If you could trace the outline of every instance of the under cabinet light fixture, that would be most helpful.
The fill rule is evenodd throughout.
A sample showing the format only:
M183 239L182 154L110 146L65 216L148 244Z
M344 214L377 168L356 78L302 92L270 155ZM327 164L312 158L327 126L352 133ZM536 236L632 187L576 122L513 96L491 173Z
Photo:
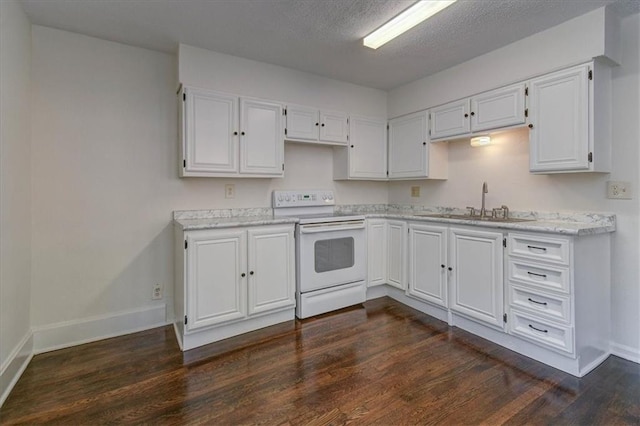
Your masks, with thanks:
M381 46L400 35L454 3L457 0L421 0L364 38L363 41L364 46L375 49Z
M491 144L491 140L490 136L478 136L470 139L470 144L472 147L476 147L485 146Z

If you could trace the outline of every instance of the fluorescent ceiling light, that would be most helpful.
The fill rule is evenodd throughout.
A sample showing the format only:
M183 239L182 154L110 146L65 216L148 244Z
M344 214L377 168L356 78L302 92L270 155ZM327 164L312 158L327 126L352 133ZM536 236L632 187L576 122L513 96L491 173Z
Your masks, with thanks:
M376 49L391 40L405 32L454 3L457 0L421 0L364 38L363 42L364 46Z

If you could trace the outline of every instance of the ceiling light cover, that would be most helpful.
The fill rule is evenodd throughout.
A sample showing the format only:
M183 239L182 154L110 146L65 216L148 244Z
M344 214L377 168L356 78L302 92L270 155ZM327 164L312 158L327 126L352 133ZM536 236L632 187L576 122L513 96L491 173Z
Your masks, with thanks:
M376 49L420 23L456 2L456 0L421 0L364 38L363 42L364 46L374 49Z
M490 136L477 136L479 137L474 137L470 139L470 144L472 147L476 147L485 146L491 144L491 141Z

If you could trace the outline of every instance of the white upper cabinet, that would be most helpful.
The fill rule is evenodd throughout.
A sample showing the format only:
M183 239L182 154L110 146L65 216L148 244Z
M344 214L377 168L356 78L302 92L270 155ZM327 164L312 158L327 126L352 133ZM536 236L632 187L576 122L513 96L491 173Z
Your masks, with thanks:
M446 145L429 145L428 128L428 111L423 111L389 120L388 151L389 158L388 163L389 179L422 179L426 178L441 179L446 179L448 168L448 154Z
M529 86L530 172L544 173L591 171L610 172L610 70L606 67L599 67L597 63L591 63L548 74L530 81Z
M180 100L181 104L180 110L181 124L180 128L182 153L180 168L180 175L186 177L192 176L209 177L283 177L284 140L282 129L282 106L278 103L260 100L240 98L236 96L192 87L183 87Z
M470 108L470 102L468 98L439 106L431 109L431 138L432 140L445 138L470 133L470 122L469 118Z
M517 125L521 125L525 123L525 85L523 82L513 85L486 92L471 98L471 110L470 114L471 124L471 131L474 132L502 128Z
M349 118L347 114L336 112L332 112L320 111L320 133L319 140L324 141L345 144L349 141Z
M320 143L334 145L347 145L349 138L349 118L347 114L339 112L321 111L317 109L310 107L295 105L287 105L286 112L286 127L285 131L286 139L293 141Z
M239 119L238 98L233 96L204 90L194 90L190 88L184 88L182 95L181 122L182 147L181 170L183 176L204 175L217 172L234 174L238 171L238 123Z
M519 83L513 85L489 91L478 95L453 102L440 106L431 109L431 132L430 136L432 141L465 136L475 133L496 129L521 125L525 124L525 83Z
M387 119L350 116L350 144L346 147L334 147L334 180L347 179L386 180L387 176Z
M241 98L240 103L241 115L240 126L241 130L240 135L241 158L240 169L241 174L252 174L282 176L284 169L284 144L281 125L282 119L282 108L280 104L258 100Z

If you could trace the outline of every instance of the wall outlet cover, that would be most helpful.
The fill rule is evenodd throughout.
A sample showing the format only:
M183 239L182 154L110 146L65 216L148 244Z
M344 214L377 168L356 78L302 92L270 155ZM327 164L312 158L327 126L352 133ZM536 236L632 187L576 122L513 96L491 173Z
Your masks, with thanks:
M152 300L158 300L162 299L162 287L160 284L156 284L153 288L152 296Z
M631 188L631 182L615 181L607 181L607 198L612 199L632 199Z
M233 184L225 184L225 198L230 199L236 198L235 197L235 185Z
M418 198L416 197L420 197L420 186L412 186L411 189L411 197Z

